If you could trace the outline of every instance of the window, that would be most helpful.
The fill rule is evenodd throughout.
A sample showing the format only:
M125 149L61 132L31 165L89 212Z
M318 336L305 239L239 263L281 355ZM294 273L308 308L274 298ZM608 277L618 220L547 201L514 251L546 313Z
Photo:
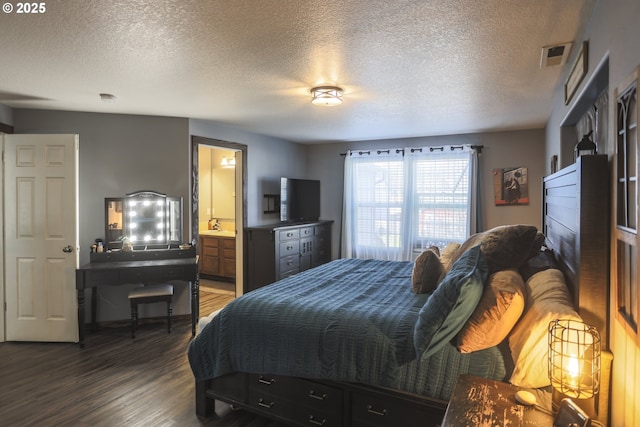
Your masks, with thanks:
M474 150L466 147L439 147L438 149L420 148L347 153L345 164L344 218L343 223L343 256L350 257L401 260L411 260L424 249L431 246L444 247L448 242L457 241L462 242L468 237L470 230L471 205L473 200L471 188Z
M623 85L621 90L616 93L616 168L615 176L616 182L616 194L615 211L616 225L614 235L616 242L615 248L616 266L615 278L616 290L617 318L631 335L638 336L639 304L637 267L638 261L637 241L638 221L637 205L638 201L638 122L637 85L638 77L636 72L630 83Z
M416 238L411 242L416 250L422 250L431 246L443 247L448 243L453 241L462 242L468 237L469 228L470 184L470 158L468 154L460 153L464 155L432 155L425 158L417 158L412 162L415 170L415 183L411 192L413 210L412 214L417 220Z

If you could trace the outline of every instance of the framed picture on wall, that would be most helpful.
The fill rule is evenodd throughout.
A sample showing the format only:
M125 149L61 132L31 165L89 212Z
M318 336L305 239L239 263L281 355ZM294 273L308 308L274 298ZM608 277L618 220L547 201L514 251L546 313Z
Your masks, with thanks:
M569 104L570 101L586 74L588 70L588 42L584 41L581 46L578 54L568 76L564 86L564 97L565 105Z
M497 206L522 205L529 205L528 183L528 172L527 167L512 167L514 168L493 169L494 194L495 204Z

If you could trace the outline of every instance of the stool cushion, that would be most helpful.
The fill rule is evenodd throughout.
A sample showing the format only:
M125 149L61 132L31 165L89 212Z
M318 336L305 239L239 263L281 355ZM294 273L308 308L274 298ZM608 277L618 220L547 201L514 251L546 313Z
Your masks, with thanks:
M144 286L136 288L130 291L128 297L129 299L142 298L152 297L167 296L173 296L173 286L170 284L163 284L165 285L160 285Z

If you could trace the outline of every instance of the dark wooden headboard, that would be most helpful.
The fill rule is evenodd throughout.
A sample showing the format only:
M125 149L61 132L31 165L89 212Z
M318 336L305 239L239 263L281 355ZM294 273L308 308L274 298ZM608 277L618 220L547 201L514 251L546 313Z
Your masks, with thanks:
M554 251L571 289L576 307L585 321L597 328L600 333L603 349L608 349L609 265L609 197L610 179L607 155L592 155L579 157L576 163L544 178L543 183L543 232L546 237L546 245Z

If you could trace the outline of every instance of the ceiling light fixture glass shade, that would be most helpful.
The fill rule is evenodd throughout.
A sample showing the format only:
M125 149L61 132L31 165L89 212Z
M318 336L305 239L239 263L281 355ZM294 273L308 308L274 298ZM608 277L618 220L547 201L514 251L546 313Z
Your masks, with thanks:
M329 106L334 106L342 104L342 97L343 91L341 88L334 86L321 86L319 87L315 87L311 89L312 98L312 102L314 105Z

